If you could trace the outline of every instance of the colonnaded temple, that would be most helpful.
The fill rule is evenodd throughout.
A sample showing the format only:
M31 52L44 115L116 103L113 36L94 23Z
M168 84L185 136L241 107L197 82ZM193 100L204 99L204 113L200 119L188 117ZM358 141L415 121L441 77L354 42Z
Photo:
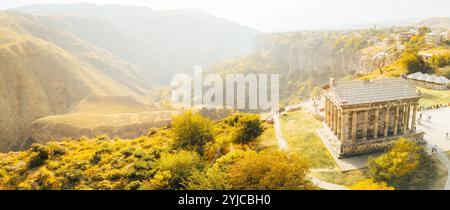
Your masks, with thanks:
M324 127L318 131L322 132L320 136L328 145L338 157L343 157L380 151L384 150L391 146L398 138L403 137L423 143L423 138L424 132L416 132L416 122L418 103L420 96L416 89L408 80L401 78L392 78L390 79L381 79L366 81L357 80L349 81L335 81L331 78L327 93L325 95Z

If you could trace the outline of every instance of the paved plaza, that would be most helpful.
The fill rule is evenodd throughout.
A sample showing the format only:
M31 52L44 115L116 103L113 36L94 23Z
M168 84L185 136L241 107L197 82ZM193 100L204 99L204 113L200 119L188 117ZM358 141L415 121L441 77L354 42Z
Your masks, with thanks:
M417 123L417 130L425 132L424 138L427 143L427 147L430 151L432 146L437 146L441 151L446 151L450 150L450 136L446 140L446 133L450 133L450 107L446 107L440 109L427 111L418 113L418 119L421 113L422 119L418 125ZM431 119L428 123L427 117L431 115Z

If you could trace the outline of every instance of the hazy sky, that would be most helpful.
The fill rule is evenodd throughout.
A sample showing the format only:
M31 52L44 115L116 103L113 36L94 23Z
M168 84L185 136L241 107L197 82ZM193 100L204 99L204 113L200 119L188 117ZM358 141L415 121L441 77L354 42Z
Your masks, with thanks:
M65 3L84 2L102 4L114 4L146 6L157 10L166 9L173 9L196 8L204 10L214 15L246 25L265 32L272 31L283 31L309 29L355 25L363 23L369 23L421 18L434 17L450 17L450 0L0 0L0 7L2 9L38 3Z

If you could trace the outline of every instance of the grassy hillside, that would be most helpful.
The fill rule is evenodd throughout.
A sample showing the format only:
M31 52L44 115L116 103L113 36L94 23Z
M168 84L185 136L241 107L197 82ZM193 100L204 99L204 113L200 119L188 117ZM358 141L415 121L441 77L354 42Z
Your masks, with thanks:
M89 96L105 96L99 98L109 98L106 96L123 96L122 100L128 98L132 101L146 102L145 95L151 85L147 79L142 80L140 70L125 62L65 32L55 32L43 25L33 17L0 12L0 113L2 117L0 121L0 150L19 148L29 133L28 126L34 121L42 117L57 114L63 114L68 112L79 102ZM90 55L92 59L96 58L95 62L87 61ZM104 105L112 101L106 101L97 105ZM100 66L112 66L116 67L102 67Z
M190 118L192 123L189 128L199 132L213 132L213 138L204 145L204 152L180 145L178 141L179 135L192 135L188 133L179 133L177 129L187 125L174 123L172 128L153 130L146 135L131 140L117 139L113 140L106 137L100 137L91 139L83 138L75 140L67 139L57 142L52 142L42 145L35 144L27 151L0 154L0 189L99 189L103 190L116 189L134 190L139 189L155 190L168 189L299 189L316 189L306 175L309 169L308 162L294 154L289 155L283 152L264 148L259 148L257 153L253 148L252 144L246 145L234 144L232 137L244 115L235 115L223 120L212 123L202 118ZM269 124L259 124L265 128L260 137L256 136L258 141L271 135L264 132L273 132ZM199 128L198 119L204 124Z

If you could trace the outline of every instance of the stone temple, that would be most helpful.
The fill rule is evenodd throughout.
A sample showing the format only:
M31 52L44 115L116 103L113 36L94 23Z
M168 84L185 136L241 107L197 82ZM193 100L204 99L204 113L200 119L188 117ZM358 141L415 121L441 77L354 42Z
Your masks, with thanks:
M356 155L382 151L388 148L398 139L403 137L423 143L423 138L424 132L416 132L416 122L418 103L420 97L420 93L416 92L416 88L407 80L402 78L393 78L389 79L379 79L367 81L356 80L350 81L335 81L331 78L327 93L325 95L324 127L319 130L322 138L339 158Z

